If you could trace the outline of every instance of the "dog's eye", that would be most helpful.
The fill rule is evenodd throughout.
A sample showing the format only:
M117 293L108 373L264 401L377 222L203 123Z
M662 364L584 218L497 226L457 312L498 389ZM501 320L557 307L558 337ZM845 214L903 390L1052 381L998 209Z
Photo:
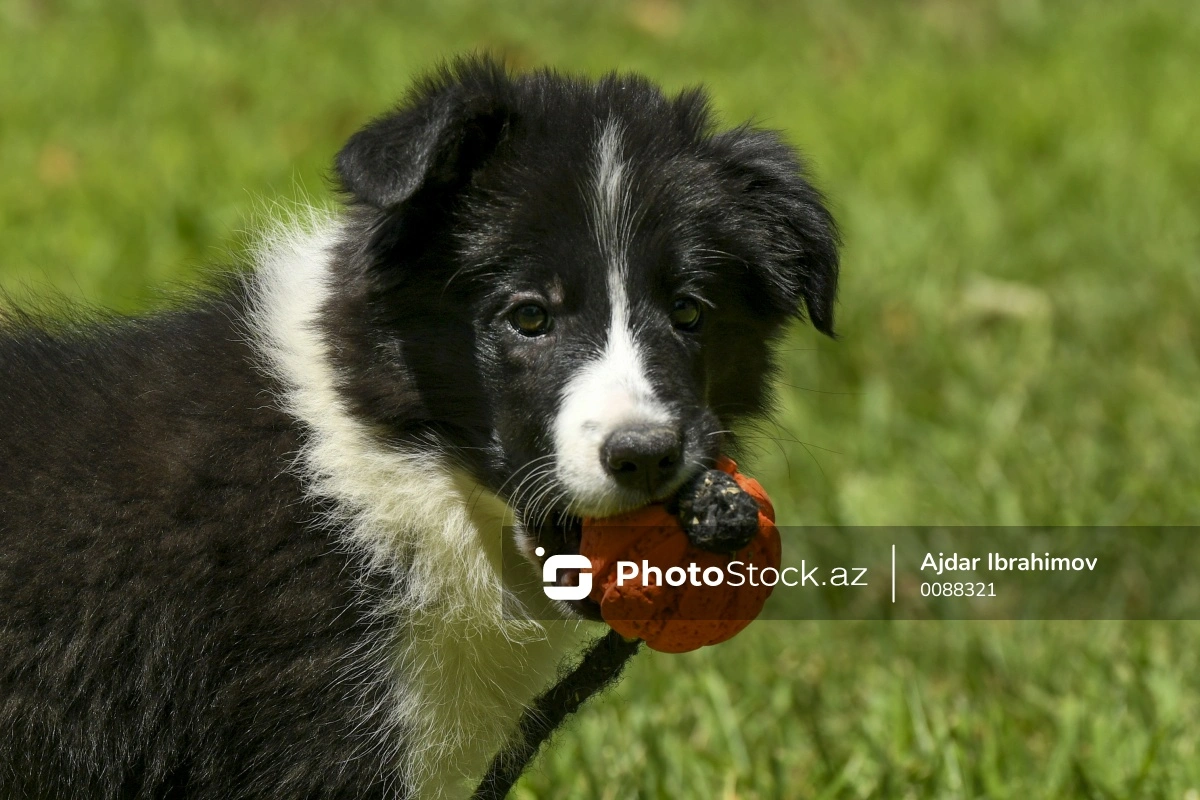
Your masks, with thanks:
M542 306L532 303L526 303L513 310L510 315L510 323L517 332L527 336L537 336L546 332L549 328L550 320L549 313Z
M694 330L699 324L702 316L699 302L691 297L680 297L673 302L670 317L673 324L677 329L686 330Z

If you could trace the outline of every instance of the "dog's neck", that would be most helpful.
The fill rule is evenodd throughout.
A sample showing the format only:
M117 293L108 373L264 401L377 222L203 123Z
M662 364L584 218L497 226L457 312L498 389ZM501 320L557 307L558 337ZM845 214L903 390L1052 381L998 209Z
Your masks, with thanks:
M380 743L395 748L405 778L417 789L415 797L455 797L476 780L511 732L522 708L553 679L562 656L594 632L589 625L563 620L543 622L557 613L541 593L539 578L513 547L502 547L505 528L515 525L511 509L434 448L405 447L388 441L366 421L351 414L339 392L320 324L320 312L331 291L332 263L343 230L336 216L312 212L310 219L281 228L266 237L257 255L248 325L262 362L285 389L278 402L304 429L304 444L295 463L310 493L333 503L330 525L340 543L351 550L367 572L389 575L395 588L385 606L375 609L392 631L381 651L359 657L386 662L394 705L393 723L407 741Z

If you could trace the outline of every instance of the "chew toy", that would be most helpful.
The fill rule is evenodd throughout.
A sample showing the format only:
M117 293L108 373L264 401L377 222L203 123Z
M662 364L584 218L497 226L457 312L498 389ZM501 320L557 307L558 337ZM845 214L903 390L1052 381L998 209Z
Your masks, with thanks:
M651 649L678 654L725 641L743 630L760 612L774 586L744 580L740 586L729 586L727 567L733 562L743 562L739 570L745 576L750 566L780 568L781 548L772 506L759 482L738 473L734 461L721 457L715 469L702 474L679 493L676 514L664 504L655 504L615 517L584 520L579 552L591 560L594 582L590 598L599 603L602 616L611 627L626 638L642 638ZM696 566L691 575L701 576L707 568L716 567L727 578L719 585L694 585L691 579L673 587L664 579L657 582L630 579L619 585L617 564L620 560L658 569L664 577L670 568Z
M522 714L517 735L494 758L472 800L499 800L505 797L548 736L587 699L613 683L645 639L648 646L666 652L681 652L724 641L739 632L757 615L770 592L770 587L727 587L699 603L689 593L706 591L692 587L666 587L642 592L641 596L615 584L615 563L646 551L645 559L660 567L678 566L692 560L704 565L722 565L734 560L779 568L780 546L771 505L758 482L739 474L733 461L720 458L717 468L701 474L678 493L672 511L660 503L616 518L584 520L581 552L590 558L599 581L592 592L612 630L595 641L578 665L532 703Z

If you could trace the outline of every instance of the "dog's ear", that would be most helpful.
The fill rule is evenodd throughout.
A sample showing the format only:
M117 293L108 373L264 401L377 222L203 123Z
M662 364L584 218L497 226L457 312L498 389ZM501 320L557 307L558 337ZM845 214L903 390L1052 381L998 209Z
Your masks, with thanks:
M840 239L835 222L820 192L808 181L803 163L798 154L773 131L740 128L714 137L723 164L729 173L738 204L751 222L751 229L744 234L754 239L757 250L766 254L766 262L760 265L762 283L774 308L785 313L802 314L801 301L813 326L827 335L834 336L834 304L838 283Z
M462 59L420 82L404 103L392 112L373 121L350 138L336 157L336 171L342 187L354 200L388 212L424 190L436 193L456 190L466 184L472 172L483 164L502 139L512 116L508 99L512 84L503 67L489 58Z

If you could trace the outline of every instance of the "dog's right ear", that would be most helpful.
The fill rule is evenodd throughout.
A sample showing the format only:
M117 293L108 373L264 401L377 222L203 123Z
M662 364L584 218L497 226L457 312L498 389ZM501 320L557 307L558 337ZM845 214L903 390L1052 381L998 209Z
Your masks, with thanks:
M466 184L474 170L481 166L501 142L511 120L511 82L502 65L488 58L462 59L418 83L407 100L394 111L371 122L349 139L336 157L336 171L343 189L356 201L389 212L423 191L437 194L454 192Z
M744 240L755 242L765 257L757 266L764 297L774 305L776 311L801 313L801 300L813 327L830 336L834 336L834 304L838 284L840 239L835 221L820 192L808 181L805 168L798 154L776 132L744 126L713 137L712 142L717 148L735 191L735 203L752 223L742 233Z

